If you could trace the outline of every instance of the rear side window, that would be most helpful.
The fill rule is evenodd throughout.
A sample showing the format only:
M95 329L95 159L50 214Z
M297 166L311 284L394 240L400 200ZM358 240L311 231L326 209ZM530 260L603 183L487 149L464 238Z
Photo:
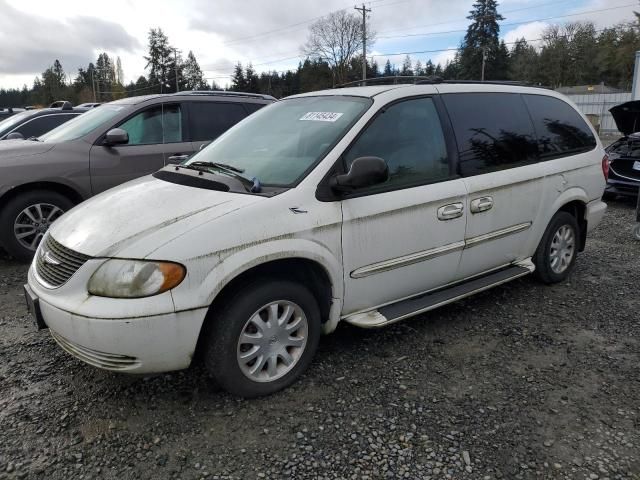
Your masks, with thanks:
M253 113L267 105L263 104L255 103L245 103L244 105L247 110L249 114Z
M471 176L525 165L537 162L537 145L533 126L523 100L519 94L495 93L464 93L441 95L444 101L452 122L459 151L459 167L461 176Z
M523 95L532 118L538 139L538 148L541 160L549 159L589 151L596 147L597 143L589 127L575 109L565 102L557 98L541 95Z
M189 104L190 114L190 129L192 141L206 141L215 139L231 127L247 116L245 109L241 104L237 103L201 102L194 102Z
M77 115L69 114L57 115L47 115L36 118L22 125L14 130L14 132L20 132L26 140L31 137L37 137L46 133L76 116Z
M343 158L348 169L357 157L374 156L382 158L387 162L390 178L382 187L405 187L444 180L450 177L450 169L445 140L437 111L431 98L418 98L395 103L384 109L363 132Z

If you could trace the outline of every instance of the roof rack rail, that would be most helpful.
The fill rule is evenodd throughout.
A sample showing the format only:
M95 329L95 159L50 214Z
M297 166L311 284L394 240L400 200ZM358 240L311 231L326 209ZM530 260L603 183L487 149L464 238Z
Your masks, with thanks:
M547 87L519 81L503 80L489 80L485 81L475 80L464 80L448 79L446 80L441 77L435 76L396 76L376 77L365 80L359 80L338 85L334 88L341 88L353 86L363 86L370 85L389 84L393 85L398 84L474 84L499 85L526 86L530 87L547 88Z
M364 80L358 80L341 84L334 87L337 88L342 88L352 86L362 86L384 84L388 83L391 84L406 84L429 83L441 83L442 79L436 76L422 76L407 75L403 76L389 76L375 77Z
M436 83L453 84L478 84L497 85L501 85L522 86L529 87L548 88L541 85L536 85L531 83L519 81L505 80L488 80L484 81L476 80L441 80ZM423 82L425 83L429 83L429 82ZM424 83L422 82L418 82L419 83Z
M263 94L252 93L242 92L228 91L218 90L188 90L175 93L172 95L202 95L221 96L240 97L260 99L271 100L276 100L274 96Z

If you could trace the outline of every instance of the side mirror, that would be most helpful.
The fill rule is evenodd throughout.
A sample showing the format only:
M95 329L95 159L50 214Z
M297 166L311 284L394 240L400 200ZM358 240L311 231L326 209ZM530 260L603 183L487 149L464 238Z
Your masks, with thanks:
M105 136L104 143L105 145L110 146L128 143L129 139L128 133L124 130L119 128L115 128L108 131Z
M371 157L360 157L355 159L352 164L348 173L335 176L331 181L331 188L337 191L348 192L357 189L374 185L385 182L389 177L389 173L387 164L382 158L370 156Z
M19 139L23 140L24 138L24 136L19 132L13 132L9 134L8 134L5 139L9 140L14 139Z

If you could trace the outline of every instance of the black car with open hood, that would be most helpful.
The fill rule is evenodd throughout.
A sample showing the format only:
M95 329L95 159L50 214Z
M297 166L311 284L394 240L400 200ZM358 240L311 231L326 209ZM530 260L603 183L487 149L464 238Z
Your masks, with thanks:
M618 195L634 196L638 194L640 183L640 101L630 101L613 107L609 110L613 117L618 129L624 136L606 148L610 161L609 177L604 196L611 197Z

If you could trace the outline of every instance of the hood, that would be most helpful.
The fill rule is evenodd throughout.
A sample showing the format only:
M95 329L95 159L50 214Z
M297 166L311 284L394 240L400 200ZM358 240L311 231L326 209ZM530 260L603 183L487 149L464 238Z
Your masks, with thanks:
M68 212L51 226L50 233L54 239L63 245L78 252L95 257L135 256L141 258L189 229L259 201L265 201L264 197L196 188L167 182L148 176L116 187L86 201Z
M612 107L609 111L612 115L619 131L626 136L640 131L640 100L635 101L631 101Z
M16 140L4 140L0 141L0 159L5 158L13 158L41 154L51 150L56 144L37 141L14 139Z

